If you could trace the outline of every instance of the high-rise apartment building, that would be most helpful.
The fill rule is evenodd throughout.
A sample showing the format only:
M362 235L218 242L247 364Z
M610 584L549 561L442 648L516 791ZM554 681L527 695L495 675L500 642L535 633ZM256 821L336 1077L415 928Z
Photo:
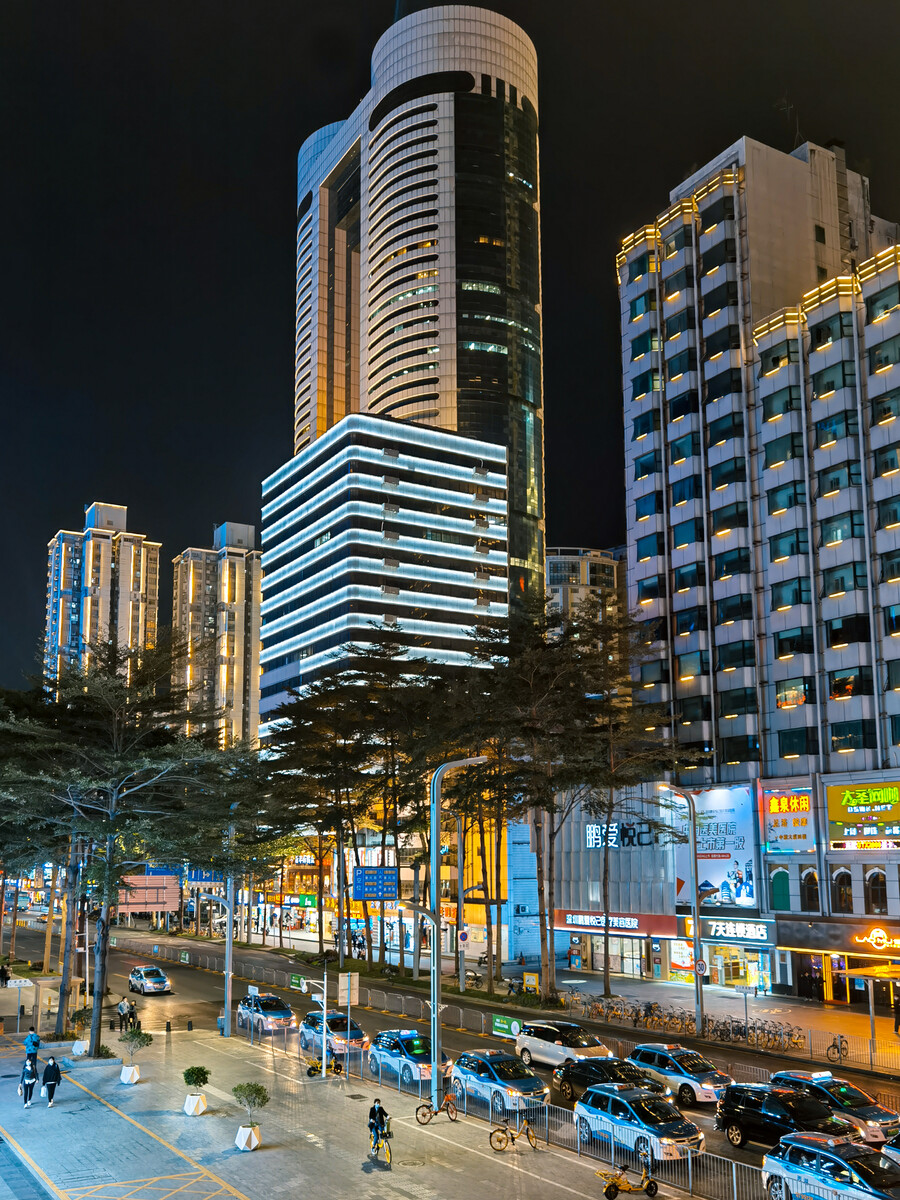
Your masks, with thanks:
M114 640L125 651L154 645L157 633L160 543L149 541L145 535L127 531L127 507L96 502L86 508L83 531L60 530L48 543L48 574L44 648L44 670L48 679L55 679L65 664L87 665L92 647Z
M548 547L546 553L546 590L554 605L564 615L568 615L580 604L592 595L607 602L618 602L619 587L624 577L624 551L599 550L584 548Z
M711 753L710 765L693 768L694 778L723 781L880 767L893 761L890 680L891 507L898 487L890 475L891 435L879 422L891 420L890 378L895 316L886 300L868 302L895 287L898 227L871 215L867 180L847 168L842 148L806 144L789 155L743 138L672 192L668 209L624 241L619 259L625 420L629 601L647 623L648 660L640 670L647 699L672 703L672 735Z
M228 522L215 527L212 549L187 548L174 559L173 627L186 643L187 659L177 684L188 689L190 709L196 713L201 725L218 727L224 746L242 739L254 744L258 736L261 556L255 547L255 526Z

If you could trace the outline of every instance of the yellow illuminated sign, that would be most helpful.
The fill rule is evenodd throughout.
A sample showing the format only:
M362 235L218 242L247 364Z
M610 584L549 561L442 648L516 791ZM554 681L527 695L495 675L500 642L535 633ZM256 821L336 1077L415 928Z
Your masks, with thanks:
M826 788L826 798L829 826L829 843L846 849L889 848L900 844L900 781L889 781L880 783L831 785Z
M856 935L853 940L857 943L867 943L876 951L881 952L887 950L900 950L900 938L892 938L881 927L875 927L864 936Z

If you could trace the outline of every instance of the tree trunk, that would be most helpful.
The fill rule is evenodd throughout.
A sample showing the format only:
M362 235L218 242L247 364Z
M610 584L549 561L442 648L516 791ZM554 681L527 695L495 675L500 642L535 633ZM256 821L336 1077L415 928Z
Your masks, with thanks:
M0 882L0 959L2 959L3 950L4 934L5 909L6 905L5 897L6 893L6 873L4 868L2 876L2 882Z
M18 922L19 877L17 875L15 880L11 929L8 961L11 965L15 958L17 926Z
M543 1000L549 999L549 971L547 903L545 873L545 852L543 823L541 810L535 810L533 821L535 833L535 846L540 946L540 974L541 996Z
M609 941L609 862L610 864L608 829L612 808L612 791L610 795L604 817L603 844L604 842L602 901L604 920L604 967L603 971L604 989L604 996L609 998L612 994L610 983Z
M323 859L324 851L322 833L317 833L317 901L319 954L324 956L324 865ZM334 863L334 854L332 858Z
M95 1057L98 1053L101 1042L103 1018L103 1004L105 997L107 960L109 936L109 919L110 905L108 899L104 899L95 927L93 1004L90 1039L89 1055Z
M62 943L60 992L55 1034L59 1039L65 1035L65 1022L71 985L72 967L75 927L77 919L77 902L78 868L76 854L76 843L74 835L70 840L68 858L65 869L65 914L61 937Z
M497 932L497 952L494 970L494 978L499 982L502 977L503 943L502 928L502 912L504 888L502 874L502 845L504 833L504 823L501 808L499 803L496 808L494 822L494 892L496 919L495 923ZM509 948L510 916L507 893L507 952Z
M491 902L489 882L490 878L488 866L484 816L482 804L479 799L477 820L479 835L479 854L481 866L481 874L485 919L485 928L487 951L486 977L487 981L487 991L489 995L494 995L494 976L493 969L494 959L493 936L493 925L491 913Z
M555 814L552 809L547 812L547 876L549 931L548 981L547 986L551 994L556 992L555 911L555 887L556 883L555 860L555 845L558 832L555 821Z
M279 941L279 948L283 950L283 928L284 906L285 901L284 884L285 858L282 856L280 867L280 897L281 901L279 911L278 931Z
M185 905L183 881L180 878L179 897L178 922L178 932L180 933L184 932L184 913Z
M43 961L43 973L49 973L51 969L50 962L51 958L54 906L58 875L58 866L54 862L48 898L48 904L47 927L45 933L45 939ZM2 923L2 917L0 917L0 923Z
M418 979L420 974L421 956L421 921L418 913L414 913L414 924L412 957L412 979ZM417 857L413 865L413 904L420 904L420 876L421 864Z

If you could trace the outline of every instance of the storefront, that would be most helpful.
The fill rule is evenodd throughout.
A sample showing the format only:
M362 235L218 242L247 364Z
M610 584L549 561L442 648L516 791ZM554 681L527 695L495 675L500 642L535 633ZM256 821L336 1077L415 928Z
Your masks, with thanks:
M662 970L655 971L654 964L661 969L663 957L662 940L673 938L676 932L675 916L662 914L632 914L610 913L609 918L609 966L611 973L634 978L651 977L662 978ZM569 962L572 968L600 972L604 971L605 933L605 914L557 909L554 915L554 928L570 934Z
M713 985L725 986L748 985L767 993L771 990L775 931L775 921L742 915L738 918L701 916L700 936L703 959L708 965L707 982ZM678 939L671 944L669 979L682 982L692 982L694 977L693 934L693 917L678 917Z
M874 919L864 922L819 918L812 922L787 920L777 922L778 952L790 955L794 991L800 996L840 1004L865 1004L867 999L865 978L852 976L854 971L892 964L900 966L900 935L895 922L879 923ZM892 1004L890 980L875 980L874 997L876 1006L887 1008Z

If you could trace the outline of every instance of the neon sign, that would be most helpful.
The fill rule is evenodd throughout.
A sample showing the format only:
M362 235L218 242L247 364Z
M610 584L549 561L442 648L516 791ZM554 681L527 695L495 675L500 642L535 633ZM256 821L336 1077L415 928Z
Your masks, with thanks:
M856 935L853 940L857 943L868 943L875 951L900 950L900 938L892 938L881 927L874 927L864 936Z

